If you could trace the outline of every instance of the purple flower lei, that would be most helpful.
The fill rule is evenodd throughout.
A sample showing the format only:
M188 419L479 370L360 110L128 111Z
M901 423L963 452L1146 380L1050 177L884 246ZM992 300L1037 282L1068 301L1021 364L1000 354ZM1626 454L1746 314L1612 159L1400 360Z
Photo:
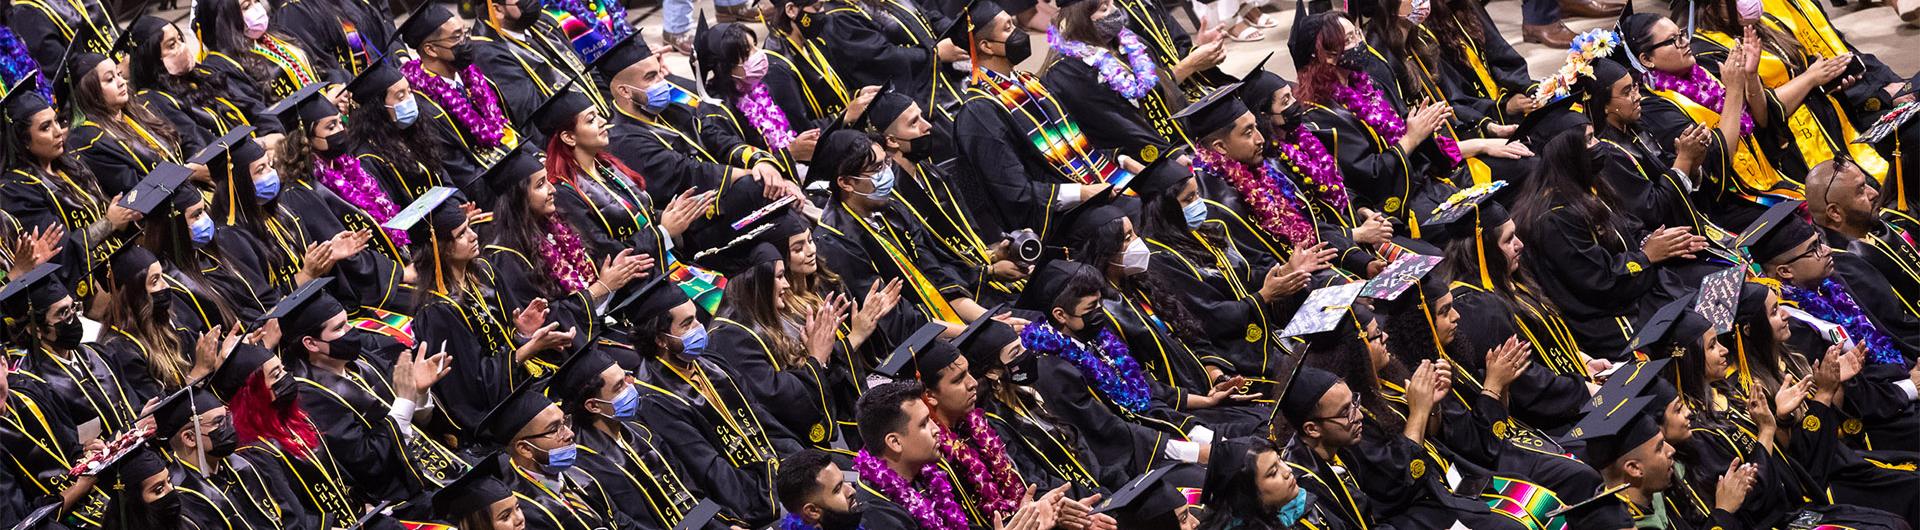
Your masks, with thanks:
M1718 113L1724 109L1726 91L1723 85L1702 67L1696 64L1685 78L1655 69L1648 69L1646 73L1647 85L1656 90L1675 92ZM1743 110L1740 123L1741 132L1744 136L1752 133L1753 122L1750 114Z
M990 515L995 514L1011 515L1017 510L1026 492L1025 485L1015 472L1006 454L1004 445L987 421L983 410L975 408L965 418L972 435L965 439L947 425L940 424L938 434L939 446L944 456L960 465L968 474L962 478L977 491L978 506Z
M1313 189L1320 199L1342 209L1348 208L1349 198L1344 186L1343 176L1339 171L1338 164L1320 140L1302 124L1294 127L1290 142L1276 137L1272 143L1274 153L1290 164L1289 168L1302 177L1302 184Z
M1331 96L1337 102L1379 133L1384 142L1391 144L1399 141L1406 132L1406 124L1379 90L1374 86L1369 76L1363 72L1349 72L1348 83L1335 87ZM1453 138L1443 135L1436 135L1432 138L1455 165L1463 159L1457 143Z
M1194 174L1217 176L1240 192L1261 228L1300 248L1312 246L1317 240L1317 231L1302 212L1309 206L1304 203L1304 198L1287 178L1278 172L1274 159L1263 160L1261 175L1255 175L1246 165L1210 148L1199 148L1194 163Z
M1124 27L1119 33L1119 51L1127 56L1127 64L1123 66L1111 51L1060 37L1056 28L1050 27L1047 33L1047 43L1061 54L1079 59L1097 68L1100 80L1128 100L1144 97L1158 85L1157 64L1137 35Z
M787 513L778 523L776 527L780 530L822 530L819 526L810 524L801 519L797 514L791 513Z
M927 486L925 493L915 488L883 462L864 449L855 456L854 465L862 480L871 485L910 513L923 530L965 530L969 528L965 514L954 499L955 494L951 480L937 464L928 464L922 467L920 477Z
M1090 351L1078 341L1074 340L1047 324L1035 324L1027 325L1021 333L1022 345L1033 351L1056 354L1074 364L1088 381L1094 383L1102 395L1134 414L1144 411L1150 403L1150 390L1141 367L1128 353L1128 347L1109 329L1102 329L1097 337L1094 351Z
M769 149L777 150L786 148L796 137L785 114L776 106L770 95L769 89L764 82L758 82L735 103L737 107L760 133L765 140Z
M343 154L331 159L316 158L314 170L315 179L346 201L364 211L378 223L384 224L396 214L399 208L367 173L353 154ZM393 243L403 248L411 242L404 230L386 230L386 232Z
M35 89L46 101L53 102L50 83L46 80L36 62L27 51L25 45L11 29L0 27L0 82L9 91L20 85L23 80L30 72L36 82Z
M1787 285L1782 285L1782 294L1785 298L1798 304L1802 309L1819 318L1842 326L1850 336L1865 347L1869 361L1873 364L1889 364L1907 366L1904 357L1894 348L1892 339L1878 328L1858 305L1845 287L1830 277L1817 289L1808 289Z
M570 291L576 291L585 289L597 280L597 272L592 266L591 260L587 256L579 236L557 213L547 218L547 236L542 242L539 249L549 275L564 288Z
M485 78L477 66L469 66L459 74L466 89L457 88L444 78L429 73L424 70L419 59L404 63L402 70L404 76L416 90L425 92L448 112L477 139L482 147L501 146L506 133L507 119L498 103L497 96L488 86Z

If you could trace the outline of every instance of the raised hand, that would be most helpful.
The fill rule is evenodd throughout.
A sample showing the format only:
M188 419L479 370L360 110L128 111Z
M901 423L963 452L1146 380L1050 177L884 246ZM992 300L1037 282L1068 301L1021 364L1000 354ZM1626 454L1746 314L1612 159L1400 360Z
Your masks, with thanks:
M1362 209L1360 213L1366 219L1352 231L1352 237L1355 242L1371 245L1380 245L1389 242L1395 233L1391 224L1385 216L1371 210Z
M531 337L533 333L547 323L547 318L550 307L548 301L544 298L536 298L520 310L514 313L514 321L516 332L523 337Z
M516 362L523 362L535 356L540 352L557 349L571 344L577 334L577 328L570 328L566 332L558 331L559 323L552 323L540 327L529 334L529 340L518 348L515 352Z
M1728 471L1721 476L1716 486L1715 507L1728 512L1736 512L1743 503L1745 499L1757 482L1758 468L1756 464L1744 463L1743 459L1736 458L1729 466Z
M824 301L805 321L803 328L803 342L809 356L823 365L830 363L839 324L845 318L852 303L843 295L836 294Z
M65 236L67 230L61 225L51 225L43 228L37 228L23 235L16 242L13 253L15 262L11 264L7 274L9 281L17 279L40 265L48 262L62 250L61 242Z
M263 348L272 349L277 348L283 337L278 318L268 320L253 332L246 335L246 342ZM232 331L237 336L227 340L237 342L240 328L236 326ZM230 353L234 346L230 344L224 346L224 351Z
M702 192L690 187L672 199L661 213L660 224L670 237L677 237L684 233L693 221L697 219L711 203L714 192L710 190Z
M624 249L618 255L610 257L603 261L599 273L599 279L607 288L609 292L616 291L630 283L633 279L646 276L649 270L655 263L652 257L647 254L639 253L632 249Z
M879 320L895 308L900 300L904 282L898 278L885 282L874 282L870 287L858 309L851 318L852 338L857 338L862 343L877 327Z
M1691 227L1662 227L1649 236L1643 244L1642 251L1650 262L1657 263L1676 258L1692 259L1698 251L1706 248L1706 238L1691 233Z
M144 218L144 214L127 208L121 204L124 194L116 194L108 203L106 218L113 230L117 231L123 229L128 225Z
M1507 387L1524 371L1531 361L1531 344L1521 341L1516 337L1511 337L1503 344L1489 351L1486 357L1486 376L1483 389L1504 399Z
M1311 278L1311 274L1301 270L1292 270L1283 265L1274 265L1266 274L1258 293L1262 300L1270 303L1283 297L1291 295L1300 291L1306 287Z
M1798 411L1807 398L1810 391L1814 384L1814 378L1799 378L1789 375L1787 379L1775 393L1773 397L1773 405L1772 414L1773 418L1787 417Z
M866 86L858 90L843 112L842 119L845 124L852 125L864 115L868 107L880 92L880 86ZM965 53L963 49L961 53L963 57ZM952 62L951 59L944 62Z
M1330 267L1331 260L1338 254L1337 250L1333 249L1325 242L1316 242L1313 246L1303 249L1296 249L1288 259L1286 266L1293 270L1313 273Z

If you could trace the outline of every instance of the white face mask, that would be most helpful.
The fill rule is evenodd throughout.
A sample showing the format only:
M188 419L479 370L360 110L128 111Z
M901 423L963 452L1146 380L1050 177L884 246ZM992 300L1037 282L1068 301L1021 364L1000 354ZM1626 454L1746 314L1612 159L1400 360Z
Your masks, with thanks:
M1411 4L1410 12L1405 16L1409 21L1415 24L1420 24L1431 14L1431 0L1410 0Z
M1121 263L1124 274L1131 276L1146 272L1150 260L1151 254L1144 240L1136 237L1125 248L1121 257Z
M1737 9L1742 19L1746 21L1757 20L1761 18L1764 12L1764 8L1762 0L1737 0L1736 5Z
M259 39L267 32L269 25L269 14L265 2L257 2L243 12L243 19L245 26L245 32L249 39Z

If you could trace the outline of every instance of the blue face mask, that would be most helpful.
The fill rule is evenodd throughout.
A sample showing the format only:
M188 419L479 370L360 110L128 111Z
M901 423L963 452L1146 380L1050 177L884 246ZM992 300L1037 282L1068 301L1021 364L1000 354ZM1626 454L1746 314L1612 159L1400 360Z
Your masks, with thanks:
M568 444L554 449L545 451L546 455L543 466L548 473L557 473L570 468L574 465L577 454L577 444Z
M276 170L269 168L259 179L253 182L255 189L255 196L258 201L264 203L272 200L276 198L281 188L281 181Z
M1307 511L1312 505L1314 498L1312 493L1301 488L1294 498L1280 508L1277 515L1277 519L1283 527L1290 527L1299 521L1305 516Z
M890 197L892 192L896 185L896 180L893 165L888 165L878 173L870 177L874 187L873 192L861 194L869 199L885 199Z
M196 247L207 245L213 241L215 233L215 224L210 215L202 215L197 219L190 223L190 237L192 242Z
M630 420L636 417L639 400L639 394L636 388L630 385L609 402L613 408L612 419L621 420Z
M390 107L393 111L395 121L403 128L410 127L416 120L419 114L419 110L417 102L414 96L409 96L408 99Z
M1208 213L1205 200L1195 200L1194 202L1182 206L1182 212L1189 229L1198 229L1208 217Z
M647 87L645 91L647 96L646 107L649 112L657 113L665 109L673 100L679 91L678 87L669 82L661 81Z
M698 357L703 355L708 343L708 334L704 327L696 326L681 335L679 338L682 344L682 354L689 357Z

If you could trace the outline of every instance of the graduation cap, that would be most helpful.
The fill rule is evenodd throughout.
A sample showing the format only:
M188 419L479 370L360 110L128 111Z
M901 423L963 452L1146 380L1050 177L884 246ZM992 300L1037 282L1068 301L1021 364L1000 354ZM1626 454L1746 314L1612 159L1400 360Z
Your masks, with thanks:
M1316 334L1334 330L1339 325L1366 283L1355 282L1341 285L1325 287L1312 291L1297 311L1290 319L1280 335L1281 338Z
M329 85L322 83L312 83L304 86L294 93L276 103L267 110L267 114L277 116L281 123L293 130L305 131L323 119L339 115L340 111L321 91Z
M549 391L553 397L564 403L581 403L597 396L602 389L602 375L607 368L615 366L615 361L605 353L596 348L587 348L571 356L555 372L552 386Z
M1325 13L1310 14L1306 0L1296 0L1291 30L1287 42L1287 47L1297 71L1304 71L1317 54L1319 32L1337 16Z
M402 72L389 60L394 53L387 53L370 57L368 64L347 83L346 88L354 101L360 105L374 105L385 106L384 99L388 89L403 78ZM437 4L431 0L426 0L417 5L406 17L407 22L421 19L424 24L426 18L425 14L429 7ZM400 40L404 34L396 30L387 41L378 46L369 46L369 54L381 50L391 50L395 48L394 43ZM436 29L443 21L432 26Z
M25 127L30 125L32 117L41 111L52 108L50 102L38 92L36 76L28 75L22 77L17 85L8 90L4 96L0 98L0 110L4 111L6 129L11 132L14 127ZM13 145L17 142L8 140L4 142L10 154L22 146Z
M1582 405L1581 413L1589 413L1596 410L1615 408L1628 399L1642 395L1655 382L1662 378L1667 366L1673 361L1670 357L1629 363L1615 370L1597 392Z
M549 379L530 379L516 387L509 395L486 414L484 418L472 430L477 442L490 446L503 447L512 442L520 431L538 415L549 407L554 406L554 402L541 393L549 384Z
M208 379L207 386L222 402L231 402L239 390L245 386L247 379L270 359L274 357L274 353L264 348L243 342L236 347Z
M1755 264L1769 264L1781 258L1818 234L1817 230L1797 211L1805 201L1793 200L1775 204L1742 231L1734 242L1736 247L1746 248Z
M1690 294L1673 301L1663 306L1637 331L1624 354L1629 355L1636 351L1646 351L1650 357L1663 357L1668 351L1647 351L1657 346L1678 343L1686 344L1712 327L1704 317L1690 310L1694 302L1694 297ZM1680 352L1676 349L1671 352L1677 356Z
M1018 11L1004 8L1002 4L995 0L969 0L954 15L951 22L938 33L940 39L950 40L960 48L972 50L972 34L989 25L1001 13ZM1024 31L1017 27L1014 31Z
M123 485L131 485L135 488L145 480L167 470L167 464L154 449L144 443L140 443L127 450L125 454L108 465L102 472L111 472Z
M937 339L945 327L939 322L930 322L925 324L897 346L874 372L897 380L910 376L917 376L923 384L929 384L938 377L939 373L961 356L959 350L951 344Z
M335 315L345 312L346 308L324 290L335 280L331 277L321 277L305 283L270 309L262 320L279 319L283 336L294 341L307 336L316 336L324 330L325 323Z
M226 406L217 396L201 387L204 383L197 382L177 390L161 400L151 414L156 426L153 438L160 443L168 443L172 437L188 426L197 423L199 415L211 410Z
M1367 281L1358 296L1375 300L1390 301L1397 299L1411 286L1421 283L1423 278L1440 263L1444 261L1444 257L1423 255L1407 251L1393 261L1371 280Z
M1735 308L1739 303L1746 272L1744 268L1736 266L1707 276L1702 280L1693 309L1709 321L1716 333L1725 333L1733 329Z
M1201 138L1232 127L1240 117L1251 112L1239 96L1239 90L1243 85L1237 82L1217 88L1172 116L1179 121L1191 137Z
M207 145L187 162L205 165L214 165L224 163L229 167L243 167L264 156L266 151L251 139L256 127L249 125L242 125L231 130Z
M1453 194L1441 204L1436 206L1427 219L1421 223L1423 227L1445 225L1461 219L1473 212L1499 191L1508 186L1508 182L1497 180L1463 189Z
M530 144L531 140L530 135L519 135L517 143L510 147L502 157L484 170L481 175L481 180L494 190L509 190L520 181L525 180L545 168L543 152L533 148Z
M1323 369L1305 365L1303 353L1294 365L1294 369L1286 380L1274 411L1282 415L1289 425L1299 425L1316 418L1319 401L1341 379L1336 375Z
M437 3L432 0L427 0L422 7L416 9L412 15L397 28L397 33L409 48L418 49L440 29L448 21L453 19L457 15L451 8Z
M174 195L191 176L192 170L184 166L167 162L163 162L144 177L122 197L121 206L143 214L152 214L162 203L168 203Z
M1508 136L1507 143L1526 140L1530 141L1531 135L1551 118L1557 117L1563 112L1569 112L1573 105L1583 99L1575 95L1569 94L1542 105L1526 115L1518 124L1512 134ZM1594 62L1605 61L1601 59Z
M1177 464L1153 469L1131 480L1120 487L1094 507L1093 512L1114 517L1122 528L1178 528L1176 511L1182 506L1186 505L1185 498L1168 486L1164 479L1181 464Z
M716 501L711 498L703 498L693 508L688 511L682 520L673 526L671 530L698 530L706 527L718 517L723 507Z
M1293 84L1274 73L1266 70L1266 65L1274 56L1274 52L1270 52L1241 78L1237 92L1243 104L1257 115L1267 114L1272 105L1275 91Z
M912 105L916 103L912 97L897 91L893 82L890 78L880 88L875 97L866 108L864 112L857 120L864 130L876 133L882 133ZM923 115L926 109L922 109Z
M435 516L452 521L463 521L473 514L489 508L496 502L513 497L513 492L508 482L511 478L507 472L506 455L502 453L493 453L475 460L473 467L431 495L431 507Z
M607 313L627 325L636 327L636 331L655 331L650 329L644 330L635 325L644 319L666 314L674 308L692 302L691 298L675 283L667 279L668 275L659 274L637 289L633 289L608 307Z
M61 269L62 265L51 262L40 264L23 276L7 283L4 287L0 287L0 307L4 307L8 319L27 318L45 307L44 301L33 301L38 295L26 295L31 292L42 291L42 287L59 286L59 281L48 281L58 278L52 275ZM9 322L9 327L13 327L13 322Z
M40 498L31 504L28 514L12 526L11 530L36 530L49 527L58 520L63 501L59 495L48 495Z
M452 229L466 222L465 213L445 203L453 196L455 189L451 187L437 186L428 190L382 225L385 230L405 230L414 242L425 242L431 239L431 233L450 233ZM430 218L429 222L423 224L419 221Z
M548 98L530 114L535 126L544 136L551 137L564 130L571 130L575 125L579 114L589 109L597 108L592 100L572 89L578 80L570 78L556 89L554 94Z
M605 78L609 79L635 64L652 56L653 52L647 44L644 39L640 38L640 32L635 31L617 40L599 57L594 60L592 64L593 69Z
M1595 410L1582 417L1561 441L1566 442L1586 440L1584 462L1597 470L1605 470L1621 457L1649 441L1661 438L1660 426L1642 413L1658 398L1654 396L1639 396L1626 399L1611 407Z
M971 323L953 342L969 360L970 371L978 377L984 375L988 369L1000 363L1001 352L1006 346L1019 340L1018 334L1011 325L991 319L995 315L1011 304L1002 303Z
M1648 71L1646 66L1640 62L1637 56L1639 52L1651 50L1634 50L1631 44L1636 35L1645 34L1661 17L1656 14L1644 14L1636 13L1631 2L1627 2L1623 7L1617 19L1616 30L1621 39L1620 46L1629 64L1634 70L1642 72ZM1693 34L1690 20L1686 35ZM1689 2L1690 10L1693 5Z

